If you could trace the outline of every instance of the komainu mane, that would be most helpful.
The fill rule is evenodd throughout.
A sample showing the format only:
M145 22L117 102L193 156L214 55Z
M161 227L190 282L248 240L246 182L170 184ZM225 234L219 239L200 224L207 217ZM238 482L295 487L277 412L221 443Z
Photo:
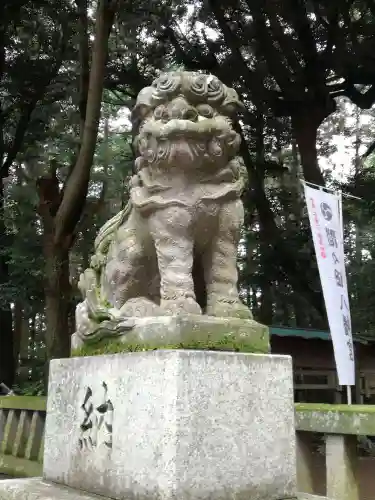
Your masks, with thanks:
M251 318L251 314L238 297L236 258L241 226L243 221L243 207L240 197L246 178L246 171L238 154L240 139L232 125L232 119L242 106L235 91L222 84L215 76L179 71L163 74L139 93L132 115L137 156L135 163L136 172L131 181L130 200L126 208L103 226L95 241L95 251L90 267L81 275L80 286L84 299L77 307L77 334L81 339L93 337L103 330L113 330L135 317L183 314L205 314L210 316Z

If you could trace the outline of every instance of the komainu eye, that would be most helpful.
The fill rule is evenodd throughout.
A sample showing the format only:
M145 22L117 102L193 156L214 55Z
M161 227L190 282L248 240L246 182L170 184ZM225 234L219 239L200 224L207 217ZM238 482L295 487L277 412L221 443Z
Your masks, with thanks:
M201 104L197 106L197 110L199 114L205 118L212 118L214 115L214 111L212 107L210 105L206 104Z
M198 113L196 109L192 107L191 107L184 112L184 119L192 121L197 121L198 115Z

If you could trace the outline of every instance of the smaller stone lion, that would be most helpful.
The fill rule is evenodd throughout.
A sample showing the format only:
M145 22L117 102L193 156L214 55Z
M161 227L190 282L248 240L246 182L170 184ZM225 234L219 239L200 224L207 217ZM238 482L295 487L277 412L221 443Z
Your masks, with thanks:
M132 114L136 150L138 154L135 162L136 174L132 179L129 203L126 208L103 226L95 241L95 252L90 266L81 277L79 286L85 300L77 306L77 334L81 337L91 336L104 329L113 330L119 326L132 325L126 318L187 313L226 317L232 316L251 318L250 310L243 305L238 296L236 258L241 226L243 221L243 207L240 196L246 181L246 170L237 154L240 143L239 135L233 130L232 119L242 106L235 91L226 87L215 76L179 71L163 74L140 92Z

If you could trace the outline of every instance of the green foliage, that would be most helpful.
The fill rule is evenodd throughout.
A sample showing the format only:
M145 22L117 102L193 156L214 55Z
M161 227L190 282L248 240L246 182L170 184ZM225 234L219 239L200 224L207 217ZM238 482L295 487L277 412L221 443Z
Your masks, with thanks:
M259 321L269 325L327 328L321 290L300 181L303 176L318 178L361 197L361 202L344 200L345 243L354 332L374 335L375 313L373 287L375 279L374 251L375 245L375 162L373 156L363 165L361 154L373 141L375 130L374 111L361 111L373 105L375 73L373 32L375 28L372 3L368 2L297 2L292 13L287 2L212 2L148 1L127 2L118 14L110 44L99 134L86 203L70 255L71 311L79 299L77 284L79 275L88 264L98 228L126 204L133 161L129 111L138 92L162 70L183 68L214 73L228 85L237 89L247 108L240 121L243 140L242 154L249 174L249 186L244 196L245 220L239 258L241 294ZM32 394L45 390L32 380L40 380L46 337L45 304L44 237L36 181L56 169L61 188L69 175L80 143L80 94L79 19L76 2L15 1L3 0L0 6L0 162L5 197L4 228L0 235L0 258L9 262L8 276L0 268L0 308L17 305L28 325L27 352L20 353L33 374L30 382L21 382L20 390ZM306 140L313 120L319 129L316 143L322 174L317 162L301 159L303 142L297 140L300 130ZM219 342L170 346L165 348L248 350L224 338ZM347 156L337 161L337 138L346 141ZM106 347L95 347L93 353L117 352L123 345L112 344ZM88 33L92 37L94 20L89 18ZM133 345L128 350L139 350L145 346ZM342 161L345 165L346 175L341 177ZM89 12L93 11L94 2L88 1ZM359 106L348 105L348 98Z
M17 395L24 396L45 396L47 391L46 390L45 384L43 380L36 380L38 381L30 382L32 381L22 383L22 385L15 384L12 389Z

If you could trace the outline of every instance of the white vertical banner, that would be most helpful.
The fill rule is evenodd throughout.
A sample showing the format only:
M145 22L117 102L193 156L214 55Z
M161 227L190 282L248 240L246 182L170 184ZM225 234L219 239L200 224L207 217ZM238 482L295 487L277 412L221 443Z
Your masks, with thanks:
M328 193L320 189L315 189L304 184L305 196L318 266L334 352L339 384L348 386L355 385L355 366L351 324L351 319L344 256L343 227L342 221L341 194L333 193Z

